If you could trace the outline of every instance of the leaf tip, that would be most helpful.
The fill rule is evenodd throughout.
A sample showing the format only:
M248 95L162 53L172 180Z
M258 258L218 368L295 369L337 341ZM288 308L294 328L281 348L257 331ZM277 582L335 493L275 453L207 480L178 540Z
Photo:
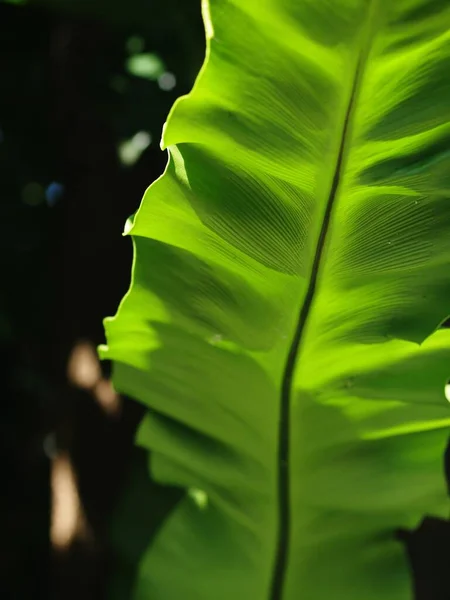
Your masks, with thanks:
M123 236L129 235L133 227L134 223L134 215L127 219L124 227Z
M167 147L165 143L165 135L167 127L167 121L163 123L162 132L160 144L160 149L163 151L167 149Z
M107 357L109 353L109 349L107 345L108 344L101 344L97 346L97 352L100 359L101 360L105 360Z
M210 12L209 0L202 0L202 14L205 30L207 40L208 40L214 37L214 30Z

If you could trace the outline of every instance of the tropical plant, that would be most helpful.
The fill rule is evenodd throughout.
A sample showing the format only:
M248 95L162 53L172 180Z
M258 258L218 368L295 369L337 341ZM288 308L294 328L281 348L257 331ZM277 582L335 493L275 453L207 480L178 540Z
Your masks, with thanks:
M412 585L404 550L393 534L399 528L414 528L426 514L445 516L449 511L442 463L450 422L444 387L450 372L450 331L439 327L450 310L450 4L440 0L210 0L203 8L208 43L207 58L192 92L177 102L168 119L162 142L170 157L165 174L151 186L125 232L132 235L135 252L131 287L114 318L106 320L107 344L101 353L114 362L115 387L149 407L138 433L138 443L151 451L150 472L155 481L187 490L159 528L140 563L132 597L141 600L404 600L412 598Z

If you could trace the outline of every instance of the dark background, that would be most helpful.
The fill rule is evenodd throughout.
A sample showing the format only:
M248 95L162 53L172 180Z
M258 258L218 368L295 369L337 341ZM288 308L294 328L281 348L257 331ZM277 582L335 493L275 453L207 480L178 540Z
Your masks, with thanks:
M132 401L121 402L116 398L108 409L98 399L100 383L109 394L107 365L98 365L91 349L104 340L102 318L113 314L130 281L131 241L121 236L126 218L136 210L145 188L161 174L167 157L159 148L162 125L175 99L190 89L204 57L204 36L198 0L39 0L0 2L0 457L2 490L0 504L0 599L5 600L104 600L111 581L116 599L127 600L137 557L146 543L145 498L159 490L147 480L145 460L133 446L133 435L141 411ZM449 600L450 537L447 524L430 520L418 533L405 535L414 566L418 598L425 600ZM55 511L55 488L64 482L68 464L74 480L75 494L79 501L77 527L65 542L52 543L51 524ZM83 349L94 383L84 383L67 372L76 348ZM110 530L112 510L125 510L129 516L125 526ZM122 497L123 488L129 489L125 501Z
M129 400L113 415L103 410L92 391L75 386L66 373L71 354L78 344L88 342L93 348L104 341L102 319L113 314L130 281L131 241L121 236L126 218L136 210L146 187L162 173L167 156L158 148L163 124L176 97L189 91L203 59L205 42L199 0L40 0L14 3L0 1L0 466L0 596L1 600L68 599L99 600L105 598L109 571L113 571L109 521L121 490L142 461L131 439L141 410ZM77 483L85 524L62 547L52 548L50 532L54 462L60 456L70 461ZM129 59L144 54L144 72L139 77ZM133 156L133 139L138 133L138 141L153 139L147 149L138 144ZM149 485L144 478L139 487L143 498Z

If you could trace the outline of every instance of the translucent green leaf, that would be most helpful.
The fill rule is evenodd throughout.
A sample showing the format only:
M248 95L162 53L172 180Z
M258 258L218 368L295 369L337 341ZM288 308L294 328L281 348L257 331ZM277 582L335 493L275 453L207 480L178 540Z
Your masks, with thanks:
M208 46L206 62L191 94L177 102L166 126L162 142L171 156L165 173L148 191L129 229L135 249L132 284L115 317L106 321L107 345L102 354L114 362L114 385L150 408L138 434L138 443L152 452L149 472L156 482L185 489L185 495L162 522L140 561L133 590L136 600L412 600L412 584L404 550L393 534L397 528L415 527L425 515L446 516L449 510L442 462L450 421L444 387L450 372L450 331L437 329L450 313L450 5L440 0L212 0L204 9Z

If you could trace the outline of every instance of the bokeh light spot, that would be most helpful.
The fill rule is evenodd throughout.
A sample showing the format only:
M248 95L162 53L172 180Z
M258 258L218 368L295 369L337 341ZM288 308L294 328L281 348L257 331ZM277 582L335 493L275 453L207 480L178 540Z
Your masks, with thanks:
M170 72L164 72L158 79L158 84L161 90L166 91L170 91L175 88L176 84L176 78L174 74Z

